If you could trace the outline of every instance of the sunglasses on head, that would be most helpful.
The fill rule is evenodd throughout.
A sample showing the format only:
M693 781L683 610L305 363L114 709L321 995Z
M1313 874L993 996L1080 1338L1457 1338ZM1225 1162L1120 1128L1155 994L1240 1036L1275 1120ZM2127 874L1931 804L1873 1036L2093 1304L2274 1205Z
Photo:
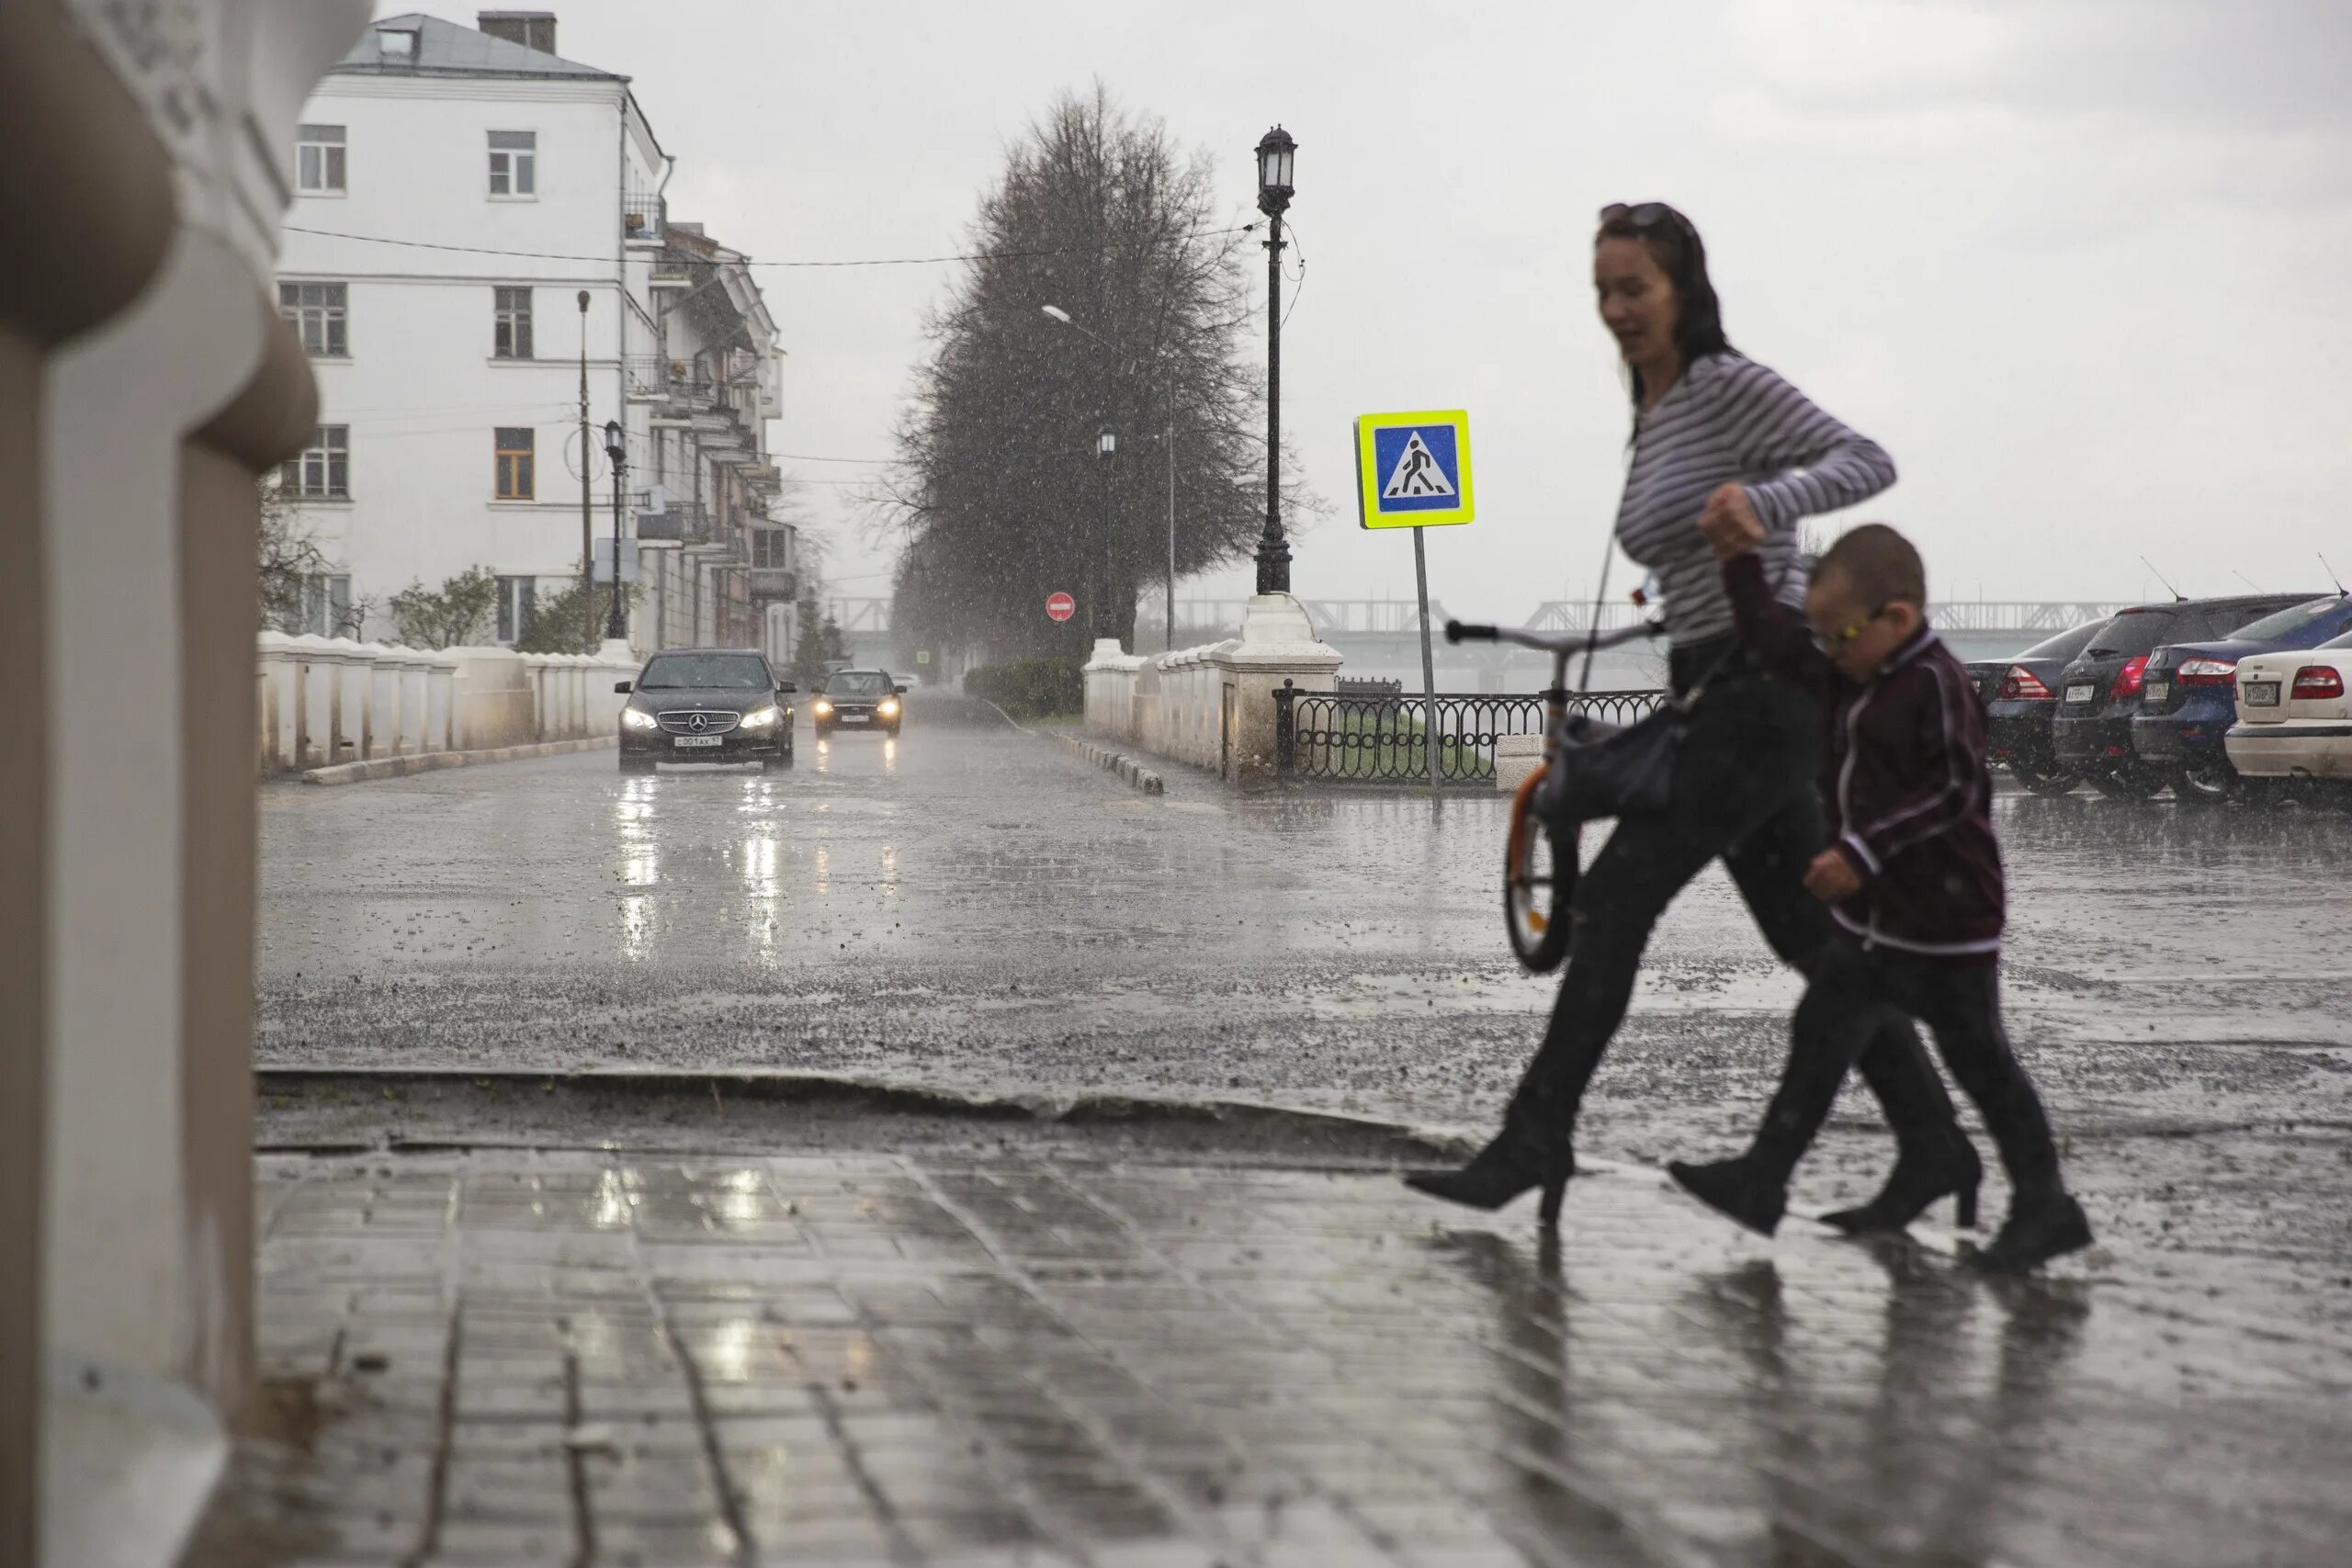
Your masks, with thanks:
M1599 217L1601 223L1627 222L1638 231L1668 225L1686 233L1690 231L1688 221L1668 204L1652 201L1636 204L1612 203L1601 209Z

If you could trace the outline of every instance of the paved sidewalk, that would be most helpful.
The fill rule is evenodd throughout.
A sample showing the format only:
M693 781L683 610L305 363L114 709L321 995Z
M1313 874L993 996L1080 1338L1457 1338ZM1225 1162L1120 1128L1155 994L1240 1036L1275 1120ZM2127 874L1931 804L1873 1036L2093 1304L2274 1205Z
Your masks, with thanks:
M480 1152L261 1160L263 1353L292 1447L249 1446L192 1563L335 1563L1350 1565L2015 1563L2075 1568L2339 1562L2352 1530L2352 1347L2250 1308L2263 1297L2096 1253L2067 1279L1979 1282L1932 1245L1843 1243L1798 1222L1768 1247L1695 1212L1647 1171L1611 1168L1576 1183L1561 1243L1541 1246L1526 1206L1495 1219L1436 1209L1378 1169L1314 1170L979 1154L749 1158Z

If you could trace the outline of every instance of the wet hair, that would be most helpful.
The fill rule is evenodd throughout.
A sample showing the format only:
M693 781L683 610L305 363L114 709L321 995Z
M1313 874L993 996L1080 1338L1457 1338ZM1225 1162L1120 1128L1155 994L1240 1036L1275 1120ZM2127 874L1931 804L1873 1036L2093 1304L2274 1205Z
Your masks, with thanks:
M1612 207L1597 230L1595 244L1616 237L1641 241L1676 291L1677 315L1673 334L1676 349L1685 370L1703 358L1733 352L1722 323L1721 304L1709 276L1703 243L1694 225L1677 209L1664 203L1645 203L1622 211ZM1639 371L1632 372L1632 395L1637 406L1644 396Z
M1833 576L1842 580L1860 600L1878 607L1899 603L1924 609L1927 599L1924 563L1915 546L1893 527L1881 524L1864 524L1841 536L1821 557L1813 570L1815 582Z

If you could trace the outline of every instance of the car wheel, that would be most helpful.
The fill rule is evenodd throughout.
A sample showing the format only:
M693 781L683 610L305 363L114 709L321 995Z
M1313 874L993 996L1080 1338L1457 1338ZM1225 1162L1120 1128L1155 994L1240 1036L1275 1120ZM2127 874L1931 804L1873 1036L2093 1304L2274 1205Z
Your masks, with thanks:
M2011 773L2025 788L2038 795L2049 796L2061 796L2072 793L2082 782L2081 774L2073 773L2046 771L2030 764L2012 762Z
M813 726L815 739L820 741L823 741L829 739L831 732L829 727L821 725Z
M2244 780L2226 761L2191 764L2178 772L2171 781L2175 797L2184 805L2214 806L2228 804L2248 793Z
M2163 775L2149 770L2133 767L2095 775L2091 781L2098 792L2109 798L2140 801L2151 799L2170 782Z
M895 739L900 735L900 727L893 725L888 732L888 738Z
M763 760L763 772L771 773L783 771L792 767L794 760L791 752L787 750L777 756Z
M624 755L619 760L619 772L625 775L645 775L654 773L655 763L650 759L640 759Z

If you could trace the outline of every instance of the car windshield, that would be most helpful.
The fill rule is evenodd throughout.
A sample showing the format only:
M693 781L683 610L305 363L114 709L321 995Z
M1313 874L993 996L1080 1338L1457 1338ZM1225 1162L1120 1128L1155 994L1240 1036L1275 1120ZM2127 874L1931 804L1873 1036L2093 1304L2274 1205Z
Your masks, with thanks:
M714 653L710 654L663 654L649 660L638 683L641 688L687 688L755 691L770 688L772 682L764 661L753 654Z
M890 683L887 676L878 671L842 671L830 678L826 690L828 695L858 698L880 696L890 692Z
M2337 596L2327 596L2272 613L2238 627L2228 635L2231 639L2272 640L2288 638L2314 622L2334 615L2343 608L2345 601Z
M2080 654L2089 643L2092 637L2105 623L2090 622L2062 632L2030 647L2016 656L2018 660L2039 660L2069 661Z
M2088 657L2123 656L2131 657L2149 652L2168 639L2166 634L2177 618L2176 607L2170 605L2122 611L2098 628L2089 640L2086 652Z

